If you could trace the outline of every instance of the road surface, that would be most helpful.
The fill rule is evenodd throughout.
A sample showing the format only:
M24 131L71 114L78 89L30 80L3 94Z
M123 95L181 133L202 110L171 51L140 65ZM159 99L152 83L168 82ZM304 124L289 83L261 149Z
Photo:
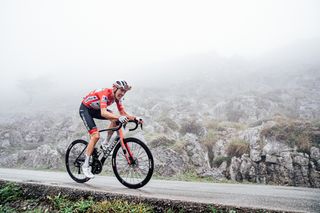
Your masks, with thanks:
M178 200L239 207L256 208L263 209L298 212L320 212L320 189L297 187L274 186L266 185L240 184L207 183L157 180L151 180L147 185L140 189L135 190L127 188L120 184L115 177L98 175L92 180L84 184L80 184L75 182L68 176L67 172L56 172L46 171L28 170L8 169L0 168L0 179L21 182L44 183L42 184L50 185L102 191L108 193L117 193L152 198Z

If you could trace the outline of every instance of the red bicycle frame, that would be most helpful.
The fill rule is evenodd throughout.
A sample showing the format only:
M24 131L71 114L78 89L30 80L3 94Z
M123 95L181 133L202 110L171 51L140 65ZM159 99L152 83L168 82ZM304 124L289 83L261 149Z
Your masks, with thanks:
M118 131L118 132L120 139L121 146L126 159L129 165L132 163L134 158L133 159L133 154L130 149L128 145L124 143L124 136L122 128L121 127Z

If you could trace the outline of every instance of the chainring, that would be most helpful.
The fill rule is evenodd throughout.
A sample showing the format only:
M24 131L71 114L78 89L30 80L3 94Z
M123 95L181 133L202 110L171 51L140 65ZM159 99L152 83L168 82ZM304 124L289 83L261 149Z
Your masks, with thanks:
M102 169L102 163L97 159L93 159L93 161L91 165L92 167L92 172L93 174L97 174L101 173Z

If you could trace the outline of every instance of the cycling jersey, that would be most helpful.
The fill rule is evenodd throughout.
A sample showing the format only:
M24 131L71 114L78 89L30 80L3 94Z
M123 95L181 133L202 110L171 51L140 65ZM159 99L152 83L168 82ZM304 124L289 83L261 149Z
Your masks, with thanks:
M113 89L109 89L105 88L107 89L101 89L95 90L91 92L86 96L84 98L81 104L79 111L79 113L90 135L91 134L92 134L98 131L98 130L94 121L93 118L106 120L104 119L107 119L103 117L102 118L100 109L102 108L106 108L115 102L120 113L123 109L124 111L124 107L121 102L122 101L115 100L113 92ZM107 109L107 111L108 111L112 113L113 112Z
M82 102L87 108L98 110L102 108L106 108L112 104L112 103L116 102L117 107L119 111L125 110L124 109L124 108L121 102L122 101L115 100L113 92L113 89L110 89L107 88L103 89L98 89L91 92L85 97L84 98Z

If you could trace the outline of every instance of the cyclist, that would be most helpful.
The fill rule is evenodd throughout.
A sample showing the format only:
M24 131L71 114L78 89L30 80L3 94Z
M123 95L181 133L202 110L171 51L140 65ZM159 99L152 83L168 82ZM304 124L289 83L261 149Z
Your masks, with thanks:
M111 121L109 128L117 126L115 121L119 121L123 124L131 120L137 119L141 124L143 119L138 119L134 116L128 114L125 110L123 105L121 101L123 97L131 88L126 81L120 80L113 83L113 88L107 88L95 90L91 92L86 96L84 98L81 104L79 111L80 116L84 123L90 135L90 140L87 147L85 155L85 161L82 166L82 170L85 176L89 178L95 178L91 171L91 167L89 165L90 158L94 149L95 145L99 139L100 135L93 118L107 120ZM120 115L113 114L113 112L106 108L115 102L116 104ZM112 135L114 131L108 131L107 142L109 142ZM101 144L102 149L106 149L106 144Z

